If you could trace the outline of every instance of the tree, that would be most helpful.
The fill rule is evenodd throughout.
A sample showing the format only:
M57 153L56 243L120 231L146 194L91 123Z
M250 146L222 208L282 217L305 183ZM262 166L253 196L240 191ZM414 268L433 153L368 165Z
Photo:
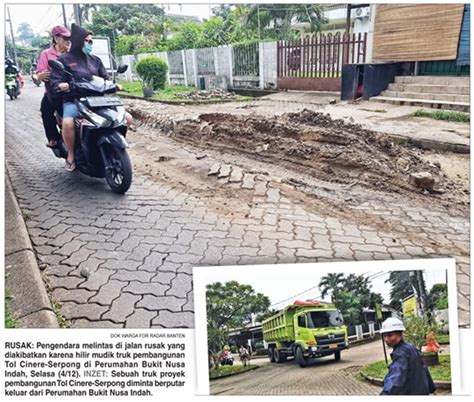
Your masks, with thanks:
M28 23L24 22L22 22L19 26L17 30L18 35L18 39L24 43L26 43L31 44L32 40L36 38L36 36L33 31L31 27Z
M344 318L344 322L353 325L358 323L358 319L360 315L361 311L361 302L360 298L353 293L344 289L338 291L336 296L335 303L336 307L340 310Z
M418 296L426 294L426 286L422 275L417 274L416 271L391 271L389 277L385 282L389 282L391 284L390 299L391 297L390 305L397 310L401 310L401 300L415 293Z
M312 4L271 4L259 5L255 4L250 7L247 17L247 22L251 25L253 29L260 29L261 37L270 37L276 40L284 40L293 39L295 35L292 29L292 24L296 22L301 23L309 23L310 27L309 31L314 33L320 31L321 27L328 21L324 16L324 5Z
M344 281L343 280L344 275L341 273L329 273L321 279L319 285L318 285L321 292L321 297L324 298L327 294L331 293L331 299L334 304L335 300L339 291L342 289Z
M447 285L439 283L440 284L434 284L430 291L428 295L428 301L427 306L430 311L437 310L448 309L448 296Z
M206 289L208 341L208 347L216 366L219 366L218 357L219 352L225 344L228 337L229 330L241 327L251 323L253 314L262 314L267 312L270 305L270 301L268 297L260 293L256 293L252 286L241 284L236 281L229 281L224 284L217 282L207 285Z
M263 313L257 315L255 319L256 322L262 322L268 318L278 313L280 311L276 309L269 309L267 312Z

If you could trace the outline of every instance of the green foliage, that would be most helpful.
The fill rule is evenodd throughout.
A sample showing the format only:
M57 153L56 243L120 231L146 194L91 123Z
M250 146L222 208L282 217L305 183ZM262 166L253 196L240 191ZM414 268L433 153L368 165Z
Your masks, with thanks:
M18 324L17 323L16 319L12 316L9 310L8 304L12 297L9 292L8 290L5 290L4 319L5 328L16 328Z
M437 310L448 309L448 293L447 284L434 284L428 295L428 308L430 311Z
M383 301L381 294L372 292L369 278L362 275L351 274L346 277L341 273L329 273L320 280L319 287L323 299L327 294L331 294L331 300L341 312L346 323L355 324L361 323L359 319L364 307L375 309L376 304L381 304Z
M260 366L256 365L249 364L246 366L239 365L237 366L219 366L218 368L214 368L209 371L209 375L210 379L214 379L224 377L241 373L252 370L256 369Z
M433 380L438 381L451 381L450 360L450 355L440 355L439 358L440 364L435 366L428 367ZM368 365L362 368L362 372L366 375L372 377L382 379L385 377L388 372L387 366L384 359L383 360ZM391 362L389 358L389 365Z
M324 5L310 4L271 4L259 5L255 4L248 7L246 18L248 26L255 30L260 29L260 37L269 37L275 40L291 40L297 38L297 32L293 31L291 27L294 21L301 23L305 22L310 24L309 32L318 32L327 21L324 16Z
M418 109L414 114L415 117L427 117L439 120L458 122L469 123L470 121L470 115L465 113L441 110L435 111L434 112L426 111L422 109Z
M361 303L360 298L353 293L348 291L347 292L345 289L338 292L334 302L335 302L336 307L340 310L346 324L355 324L358 322L358 318L361 312Z
M261 356L266 356L268 353L268 349L264 348L258 348L255 350L255 354Z
M241 284L236 281L229 281L224 284L217 282L207 285L206 297L206 301L208 336L208 347L211 354L215 356L224 346L230 329L239 328L251 323L253 314L263 313L267 312L270 305L270 301L268 297L260 293L256 293L252 286Z
M31 59L19 56L18 58L17 56L17 64L20 69L26 74L28 74L30 70L31 66Z
M181 24L178 31L168 43L168 47L170 51L186 49L197 48L203 43L203 28L200 24L193 22L188 21Z
M155 56L148 56L143 58L135 64L135 68L137 73L143 81L143 82L146 87L150 87L155 90L160 89L164 89L166 83L168 67L165 61Z
M416 294L421 295L426 294L426 286L424 281L422 271L392 271L386 281L391 284L390 298L391 297L390 305L397 310L401 310L401 303L400 301L411 295L416 291Z
M17 34L17 38L25 43L31 43L31 42L36 36L33 31L31 27L28 23L24 22L21 22L17 30L18 36Z
M331 293L331 299L333 303L337 295L337 294L342 287L344 274L340 273L329 273L320 280L319 287L321 291L321 297L324 298L327 294Z
M406 330L404 333L404 338L408 343L412 343L421 352L422 346L426 345L426 337L429 333L436 337L442 334L443 324L438 324L433 320L429 321L427 317L421 316L413 316L415 317L405 318L404 323Z

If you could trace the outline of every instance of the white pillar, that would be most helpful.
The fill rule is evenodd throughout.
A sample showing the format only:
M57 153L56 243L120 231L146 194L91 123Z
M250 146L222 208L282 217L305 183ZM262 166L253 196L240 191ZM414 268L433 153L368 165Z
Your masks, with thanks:
M185 86L188 86L188 80L186 66L186 61L185 50L181 50L181 54L183 66L184 82Z

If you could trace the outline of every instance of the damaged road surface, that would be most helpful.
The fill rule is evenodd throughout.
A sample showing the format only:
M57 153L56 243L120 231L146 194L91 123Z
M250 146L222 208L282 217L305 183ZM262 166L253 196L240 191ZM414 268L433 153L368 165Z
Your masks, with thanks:
M330 119L313 111L296 111L278 116L218 113L220 105L193 108L129 101L127 107L137 121L137 130L128 134L131 159L134 166L134 181L129 192L122 197L111 193L102 181L63 171L63 164L44 146L45 140L38 110L42 94L41 88L28 87L30 96L6 104L6 167L21 208L51 300L59 305L62 316L74 327L193 327L192 266L333 261L355 261L454 256L457 260L459 321L462 326L469 324L469 187L447 175L443 165L432 163L418 151L396 145L387 137ZM411 175L420 173L426 178L421 184Z

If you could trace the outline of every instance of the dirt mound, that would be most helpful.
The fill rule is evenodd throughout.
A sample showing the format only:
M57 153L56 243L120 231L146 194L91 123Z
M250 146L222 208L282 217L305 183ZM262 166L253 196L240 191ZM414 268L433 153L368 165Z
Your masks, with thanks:
M288 113L278 117L267 118L255 115L245 116L215 113L203 114L196 119L175 122L173 133L176 138L202 146L235 150L280 163L285 163L293 168L325 181L351 185L357 185L377 190L392 192L428 193L445 199L455 197L464 202L469 198L441 170L439 166L423 161L418 155L420 151L395 144L390 137L380 133L364 129L359 125L346 123L342 120L332 120L329 114L304 110L298 113ZM409 177L412 173L428 172L434 180L434 188L428 190L421 188Z

